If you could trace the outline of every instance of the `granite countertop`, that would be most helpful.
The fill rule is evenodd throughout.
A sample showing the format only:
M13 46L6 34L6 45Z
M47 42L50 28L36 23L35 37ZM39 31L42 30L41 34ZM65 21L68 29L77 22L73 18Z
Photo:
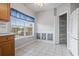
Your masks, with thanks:
M13 33L0 33L0 36L12 35L16 35Z

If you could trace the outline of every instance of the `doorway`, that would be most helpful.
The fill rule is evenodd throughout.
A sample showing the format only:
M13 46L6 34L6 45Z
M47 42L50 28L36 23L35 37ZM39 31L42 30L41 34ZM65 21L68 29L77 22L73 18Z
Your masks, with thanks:
M62 44L66 44L67 46L67 13L64 14L59 16L59 43Z

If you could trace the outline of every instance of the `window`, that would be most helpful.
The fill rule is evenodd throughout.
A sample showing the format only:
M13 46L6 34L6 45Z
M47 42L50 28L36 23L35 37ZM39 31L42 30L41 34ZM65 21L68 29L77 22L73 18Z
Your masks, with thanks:
M11 10L11 28L13 29L10 31L16 34L16 38L19 38L25 36L33 36L34 34L34 18L31 17L20 12L16 10L12 9ZM16 15L16 16L15 17L15 15Z
M20 13L17 13L16 17L17 15L17 19L18 18L22 17L20 15Z
M26 22L28 23L25 23L25 35L28 36L33 34L34 23L30 22Z
M11 16L12 16L16 17L17 13L16 15L16 11L12 10L11 11Z

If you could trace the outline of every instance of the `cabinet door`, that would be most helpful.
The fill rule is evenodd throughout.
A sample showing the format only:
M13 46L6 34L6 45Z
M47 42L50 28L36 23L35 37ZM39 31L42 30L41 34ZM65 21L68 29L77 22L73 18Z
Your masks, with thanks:
M0 3L0 21L9 21L10 19L10 4L8 3Z
M0 46L0 57L2 52L1 53L2 50Z
M2 47L2 54L0 55L5 56L14 56L15 54L14 46L13 41L9 41L5 43Z

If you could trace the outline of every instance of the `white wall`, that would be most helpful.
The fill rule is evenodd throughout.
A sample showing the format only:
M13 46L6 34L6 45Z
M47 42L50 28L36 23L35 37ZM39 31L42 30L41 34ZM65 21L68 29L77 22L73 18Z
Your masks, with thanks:
M44 32L42 33L46 32L44 33L49 32L53 33L54 29L54 11L53 10L49 10L47 11L39 12L37 16L37 32L42 32L40 33Z
M55 21L54 10L55 9L51 9L51 10L42 11L38 13L36 17L37 17L37 32L40 33L53 33L54 36L54 26L55 22L53 21Z
M71 8L70 6L71 12L71 13L77 8L79 8L79 3L71 3Z

